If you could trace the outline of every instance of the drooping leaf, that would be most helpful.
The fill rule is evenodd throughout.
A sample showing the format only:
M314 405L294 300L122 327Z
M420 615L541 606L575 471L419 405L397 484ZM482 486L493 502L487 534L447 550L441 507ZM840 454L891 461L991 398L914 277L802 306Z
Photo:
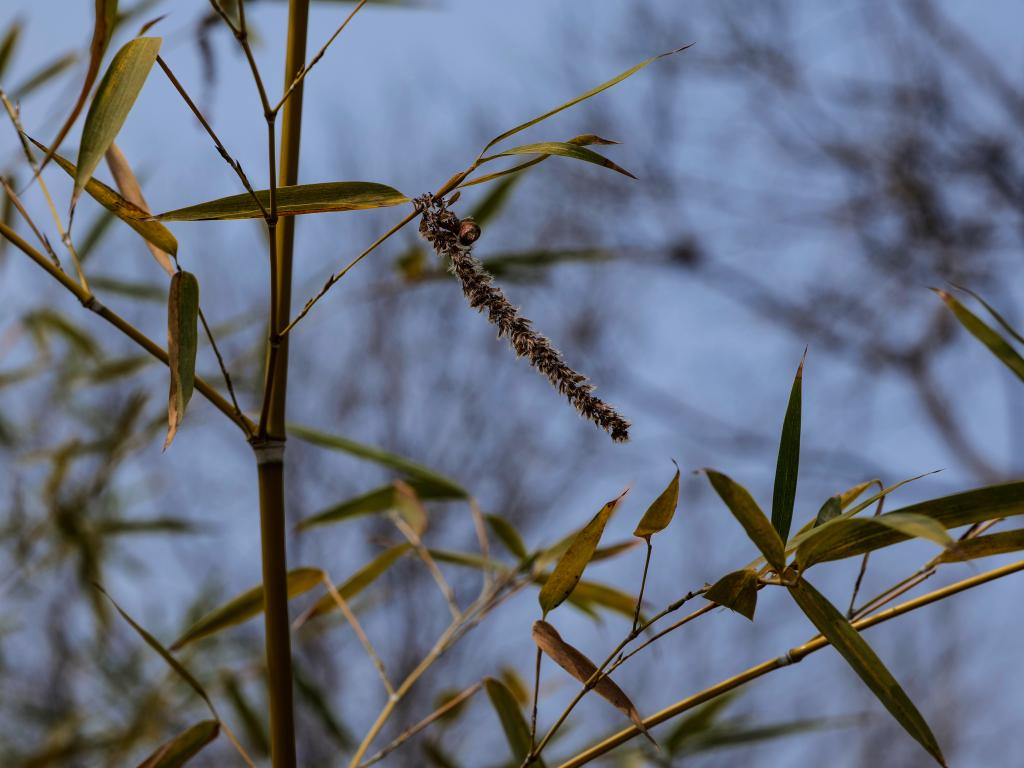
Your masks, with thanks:
M217 738L220 730L220 724L215 720L207 720L194 725L174 738L165 743L140 764L137 768L179 768L187 763L208 745Z
M368 587L404 555L413 548L410 543L404 542L387 549L358 570L341 584L337 586L337 591L345 601L350 601ZM338 606L331 594L326 594L317 601L304 618L307 619L337 610Z
M119 190L125 199L140 209L149 213L149 208L142 193L140 185L126 158L116 143L112 142L106 151L105 156L109 168ZM169 253L146 240L147 246L159 266L169 275L173 275L174 269Z
M610 88L626 79L655 61L680 52L689 47L688 45L645 60L603 83L539 116L517 126L495 137L484 147L483 152L503 140L559 113Z
M725 475L713 470L707 469L705 471L713 487L723 501L743 527L751 541L756 545L772 568L781 573L785 565L784 544L778 533L747 490Z
M704 598L730 609L753 622L757 599L757 585L758 579L756 571L749 569L743 569L727 574L720 579L704 593Z
M50 144L54 152L58 150L62 142L84 107L97 76L116 21L118 0L94 0L94 19L88 66L82 87L69 115ZM51 156L51 152L47 152L40 164L40 169L46 165ZM22 97L30 90L23 85L18 96Z
M277 215L283 216L372 209L393 206L409 202L409 198L390 186L371 182L351 181L308 184L281 187L277 189ZM244 193L213 200L159 214L156 218L166 221L234 220L239 219L262 218L263 213L250 194ZM265 209L269 211L270 199L269 190L258 190L256 195Z
M629 618L634 616L637 600L637 596L608 585L598 582L581 579L568 599L571 604L579 608L604 608Z
M905 730L943 767L946 763L939 746L930 728L916 707L889 671L868 644L831 603L804 579L800 578L788 588L795 601L819 631L834 647Z
M934 290L937 294L946 304L960 323L981 342L1020 379L1024 382L1024 358L1000 335L954 297L942 290Z
M519 705L514 696L501 681L487 676L483 681L485 690L496 713L509 745L514 759L518 762L522 762L528 755L532 747L529 727Z
M539 603L545 615L563 602L573 591L581 578L585 568L592 558L608 521L624 494L605 504L586 526L577 533L539 592Z
M298 523L295 529L302 530L321 525L333 523L371 514L385 513L395 509L397 504L395 485L389 484L332 506ZM464 493L455 491L448 486L438 486L431 482L415 479L408 479L406 484L415 489L420 500L452 500L464 498Z
M148 212L128 201L114 190L96 179L90 178L85 187L85 191L105 208L123 221L149 243L172 255L177 253L178 245L175 236L160 222L147 220ZM63 170L73 177L77 174L76 166L58 154L54 154L53 159ZM45 151L46 147L33 139L31 139L36 146Z
M171 444L183 420L186 407L193 393L195 376L195 364L198 341L199 284L192 273L180 271L175 273L170 282L168 305L168 364L170 375L170 383L168 403L168 431L164 446L165 451Z
M791 526L796 494L800 454L802 395L802 380L804 362L803 358L798 367L791 390L781 434L773 493L771 523L784 543L788 538Z
M150 282L141 282L127 281L103 275L88 278L90 285L97 290L140 301L155 302L163 303L166 299L166 287Z
M264 609L264 590L262 584L244 592L200 618L171 646L171 650L177 650L190 643L246 621L261 614ZM296 568L287 573L287 592L290 599L306 592L320 584L323 578L323 570L316 568Z
M322 447L340 451L396 470L411 478L428 483L439 489L444 489L459 497L468 497L467 492L455 481L431 469L396 454L348 439L296 424L289 424L288 429L289 433L302 440ZM424 493L421 488L411 484L418 494Z
M143 37L130 40L116 53L98 87L86 116L79 150L75 179L73 202L90 178L119 132L138 96L158 55L161 43L161 38Z
M540 620L533 623L532 635L534 642L541 651L581 683L586 684L597 671L596 665L579 650L564 640L553 626L546 621ZM612 680L609 676L604 675L592 686L595 692L622 712L651 742L656 744L648 732L636 707L626 694Z
M485 183L499 179L503 179L502 184L510 184L519 178L521 172L542 162L551 157L550 153L536 156L529 160L505 169L469 180L463 180L458 184L458 188L468 187ZM619 142L608 140L593 134L585 134L571 139L566 143L582 146L597 144L607 145L618 144ZM482 222L474 215L478 222Z
M521 560L525 560L529 555L521 536L512 523L500 515L492 514L486 514L485 520L495 535L512 555Z
M665 529L670 524L678 505L680 472L676 464L676 472L668 485L649 507L641 519L633 533L633 536L649 540L652 535Z
M1024 529L1017 529L958 541L948 548L939 558L939 562L959 562L1018 551L1024 548Z
M482 164L503 157L527 155L557 156L580 160L610 169L634 179L636 178L633 174L602 155L581 145L565 142L540 142L511 148L480 159Z

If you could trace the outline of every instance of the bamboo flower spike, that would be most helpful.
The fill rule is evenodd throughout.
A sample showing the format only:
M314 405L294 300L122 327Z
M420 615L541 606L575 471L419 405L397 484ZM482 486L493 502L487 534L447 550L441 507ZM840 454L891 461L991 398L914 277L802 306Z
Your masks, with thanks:
M563 394L581 415L609 433L615 442L627 442L630 423L611 406L593 395L594 387L584 376L570 367L548 338L534 330L530 320L521 316L516 308L508 300L501 289L493 285L493 278L471 253L472 245L480 236L480 227L470 218L460 219L447 208L447 202L442 198L426 194L414 199L413 204L422 216L419 230L422 237L431 243L437 255L450 261L450 271L459 279L470 306L481 312L486 311L490 322L497 327L499 337L506 337L518 357L526 357L532 366L545 375L554 387Z

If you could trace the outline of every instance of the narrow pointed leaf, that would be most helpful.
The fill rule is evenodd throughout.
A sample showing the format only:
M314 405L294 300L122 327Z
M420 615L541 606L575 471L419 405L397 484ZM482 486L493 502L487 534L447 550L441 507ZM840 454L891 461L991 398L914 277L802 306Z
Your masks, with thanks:
M662 493L658 496L645 513L634 531L633 536L649 540L652 535L665 529L670 524L678 505L680 472L677 465L676 471L671 481Z
M539 116L517 126L497 136L486 145L483 151L485 152L491 147L509 137L524 130L606 90L621 82L652 63L660 59L680 52L690 46L684 46L677 49L647 59L621 73L615 77L591 89L577 97Z
M838 520L822 529L821 533L804 541L798 548L796 556L802 571L817 563L851 556L847 552L867 547L866 552L878 548L872 544L877 533L892 530L909 537L916 537L928 539L944 547L952 544L952 539L941 524L927 515L895 512L873 517Z
M400 559L404 555L412 549L412 545L406 542L388 548L368 563L359 569L343 583L337 586L337 591L345 601L350 601L368 587ZM317 601L309 612L306 618L310 618L337 610L338 606L331 594L326 594Z
M812 527L816 527L836 518L843 513L841 496L837 494L826 500L817 514Z
M981 304L986 310L1013 339L1020 344L1024 345L1024 337L993 307L982 297L971 289L959 285L955 285L956 288L968 294Z
M730 609L752 621L755 613L757 598L757 572L751 569L743 569L729 573L721 578L704 593L704 598Z
M388 484L351 499L343 501L299 522L295 529L303 530L321 525L335 523L367 515L383 513L396 509L398 502L394 485ZM454 490L447 484L439 486L435 483L412 478L405 483L413 488L421 500L452 500L465 498L464 492Z
M178 245L176 238L164 225L156 221L147 220L149 215L147 211L128 201L117 192L96 179L92 178L85 184L85 191L102 206L122 220L149 243L172 255L177 253ZM58 154L54 154L53 160L73 178L77 172L76 166ZM46 152L46 147L32 138L33 143Z
M139 765L138 768L178 768L185 765L205 747L217 738L221 727L217 720L208 720L196 724L164 744Z
M175 273L170 282L168 305L168 364L170 375L170 388L168 402L168 431L164 446L165 451L171 444L183 420L186 407L193 393L195 376L195 364L198 340L199 285L193 274L182 271Z
M945 766L945 760L934 736L925 720L896 680L868 644L831 603L805 580L801 578L788 588L798 605L826 639L830 642L903 728L941 765Z
M785 566L784 544L778 533L747 490L725 475L707 468L706 473L713 487L723 501L743 527L751 541L758 547L767 561L776 571L781 573Z
M521 536L514 526L502 516L494 514L489 514L484 516L488 525L496 536L511 554L520 560L525 560L529 555Z
M107 164L118 188L125 199L148 214L149 208L142 193L140 185L126 158L116 143L111 143L105 154ZM173 276L175 270L170 258L170 254L147 240L147 246L156 261L167 274ZM146 222L155 224L156 222Z
M177 650L187 644L244 622L262 613L264 609L264 592L262 584L246 591L202 617L194 624L171 646L171 650ZM315 568L297 568L287 573L287 592L290 599L308 591L322 582L323 570Z
M935 290L937 294L947 305L961 324L980 341L1019 378L1024 382L1024 358L1001 336L970 310L945 291Z
M800 453L803 361L801 359L791 390L781 434L774 486L771 519L772 525L784 543L788 539L791 526L796 494Z
M959 562L1018 551L1024 548L1024 529L1020 529L992 534L964 540L957 542L947 549L939 558L940 562Z
M409 198L390 186L371 182L351 181L308 184L280 187L277 191L277 215L283 216L372 209L393 206L409 202ZM165 221L233 220L238 219L263 218L263 213L250 194L244 193L213 200L159 214L155 218ZM270 210L270 199L269 190L260 190L255 193L265 209Z
M629 618L633 617L636 608L637 596L611 586L598 582L581 579L568 599L570 603L578 607L582 606L604 608Z
M501 681L487 676L483 681L485 690L498 717L514 758L517 763L522 761L527 757L532 747L529 727L519 705L514 696Z
M40 164L40 168L44 167L51 157L52 153L59 149L62 142L84 107L96 79L116 21L118 0L94 0L94 19L87 72L78 96L69 115L50 144L53 149L46 154ZM30 88L23 85L18 94L21 98L29 92ZM74 56L72 63L78 57Z
M73 66L78 62L80 56L75 52L68 52L57 57L43 65L26 77L26 79L13 89L9 95L12 102L17 103L24 100L30 95Z
M8 26L2 40L0 40L0 79L1 81L19 41L23 26L21 18L14 18Z
M585 568L592 558L608 521L623 496L619 497L605 504L586 526L578 532L558 562L539 593L539 603L545 615L563 602L573 591L581 578Z
M123 125L155 62L161 45L161 38L144 37L134 39L125 44L115 55L98 87L85 119L79 151L75 179L75 199L90 178Z
M246 695L243 687L235 676L229 673L225 677L223 684L227 698L241 723L248 742L253 747L254 751L264 756L270 756L269 739L261 715L251 703Z
M566 142L541 142L516 147L482 158L481 163L488 162L503 157L526 155L534 155L557 156L580 160L601 166L610 169L634 179L634 175L604 156L583 146Z
M537 647L563 669L581 683L586 684L597 671L596 665L586 656L576 648L561 638L556 629L546 621L540 620L533 623L532 636ZM636 707L626 694L607 675L602 677L591 687L595 692L623 713L651 742L656 744L648 732Z
M469 495L459 484L435 471L399 455L345 438L296 424L289 424L288 432L302 440L322 447L340 451L399 471L408 477L428 483L439 489L444 488L456 495L464 497ZM414 490L421 494L421 489L413 485Z

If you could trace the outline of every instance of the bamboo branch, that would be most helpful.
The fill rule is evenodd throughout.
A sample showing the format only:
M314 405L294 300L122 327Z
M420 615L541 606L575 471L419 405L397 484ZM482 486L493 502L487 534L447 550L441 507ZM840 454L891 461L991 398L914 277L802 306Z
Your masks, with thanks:
M325 572L322 579L328 591L357 636L375 667L389 697L394 696L395 691L388 677L383 663L354 613L328 576Z

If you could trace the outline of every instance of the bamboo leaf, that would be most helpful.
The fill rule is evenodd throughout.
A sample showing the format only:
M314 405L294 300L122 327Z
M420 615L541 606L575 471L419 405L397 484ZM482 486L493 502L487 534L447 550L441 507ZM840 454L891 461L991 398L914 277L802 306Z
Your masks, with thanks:
M1024 345L1024 337L993 307L983 298L978 294L972 290L963 286L954 285L954 287L968 294L982 305L986 310L1009 335L1017 342Z
M331 707L328 694L304 672L302 667L293 660L293 673L296 690L299 696L310 708L325 731L339 748L345 751L351 750L355 745L355 740Z
M10 95L12 102L17 103L23 101L34 92L76 64L79 58L78 54L74 52L69 52L58 56L30 74L26 79L13 89Z
M372 514L385 513L395 509L398 503L396 490L393 484L388 484L351 499L343 501L299 522L295 530L304 530L321 525L329 524ZM415 490L420 500L452 500L464 498L464 492L454 490L447 485L439 486L431 482L415 479L410 479L405 482Z
M444 489L458 497L467 497L468 493L455 481L431 469L396 454L342 437L333 435L301 425L289 424L288 431L293 435L304 441L326 448L343 452L397 470L410 478L432 485L438 489ZM410 483L418 493L422 493L420 488Z
M634 175L604 156L583 146L567 142L541 142L515 147L480 159L480 163L485 163L503 157L526 155L559 156L584 161L610 169L636 180Z
M798 605L822 634L834 647L905 730L941 765L947 765L938 744L925 720L896 680L868 644L830 602L803 578L788 587L791 594Z
M404 542L387 549L358 570L343 583L337 586L337 591L345 601L349 601L358 595L375 581L404 555L413 548L410 543ZM337 610L338 606L331 594L326 594L319 599L305 617L307 619Z
M190 643L246 621L262 613L264 608L264 592L262 584L246 591L210 612L198 620L171 646L171 650L177 650ZM323 570L316 568L297 568L287 573L287 589L289 600L308 591L322 582Z
M1019 529L962 540L955 543L946 550L939 558L939 562L960 562L1017 551L1024 549L1024 529Z
M772 568L781 573L784 569L785 563L784 544L778 533L747 490L725 475L707 468L705 471L713 487L720 497L743 527L751 541L756 545Z
M485 519L489 527L510 553L521 561L526 559L529 555L522 537L513 525L502 516L494 514L486 514Z
M738 697L739 691L734 689L710 700L679 720L676 726L662 742L662 746L668 754L675 755L682 752L689 743L714 727L725 709Z
M753 622L757 599L757 572L751 569L743 569L727 574L720 579L704 593L704 597L709 600L732 610Z
M52 152L47 152L39 167L44 167L66 136L83 108L97 76L116 21L118 0L94 0L94 21L91 41L88 67L82 87L69 115L50 144L53 148ZM23 97L30 89L24 86L20 90L19 95ZM34 87L40 83L33 83Z
M2 79L8 65L19 42L23 26L21 18L17 17L12 20L7 29L0 44L0 79Z
M205 747L217 738L221 727L217 720L208 720L196 724L164 744L140 764L138 768L179 768L187 763Z
M842 514L842 503L840 494L836 494L825 501L817 514L812 527L816 527L836 518Z
M488 193L471 212L471 216L482 228L493 219L500 212L507 202L514 187L521 177L517 176L509 176L493 186Z
M549 158L550 154L542 154L531 159L500 171L469 180L464 180L457 186L460 188L483 184L500 178L504 179L502 185L509 187L519 178L518 174L522 171L534 166ZM568 143L583 146L595 144L609 145L618 143L593 134L586 134L569 139ZM507 193L507 188L494 194L502 195ZM479 224L483 223L479 217L474 214L474 218ZM482 209L485 203L480 203ZM485 212L490 215L490 211Z
M141 37L129 41L116 53L98 87L85 119L78 157L72 206L121 129L156 60L161 44L161 38ZM55 149L59 142L53 142Z
M243 688L238 679L232 674L228 673L225 677L223 685L228 699L242 724L248 741L256 752L264 756L270 756L270 747L266 729L260 715L252 705L246 696Z
M783 542L788 539L791 526L796 494L799 467L802 399L802 382L804 359L802 359L798 367L791 390L781 434L773 494L771 522Z
M142 210L149 213L149 208L142 193L140 185L125 156L116 144L112 142L106 151L105 156L108 166L118 188L125 199ZM159 266L169 275L173 276L174 270L169 253L147 241L147 246Z
M637 596L623 591L619 589L602 583L581 579L568 599L571 604L582 609L591 608L595 606L607 609L632 619L636 608Z
M390 186L371 182L347 181L285 186L277 189L277 215L283 216L372 209L393 206L409 202L409 198ZM155 218L165 221L234 220L239 219L262 218L263 213L250 194L244 193L213 200L159 214ZM255 193L266 210L270 208L269 190L260 190Z
M586 526L575 536L547 579L539 593L539 603L545 615L563 602L575 589L587 565L592 558L608 521L625 493L605 504Z
M168 431L164 446L164 451L170 446L183 420L186 407L193 393L195 376L195 364L198 340L199 284L191 273L180 271L175 273L170 282L168 305L168 364L170 375L170 387L168 403Z
M122 220L149 243L166 252L173 255L177 253L178 245L176 238L164 225L156 221L147 220L149 215L147 211L128 201L114 190L96 179L90 178L85 187L85 191L102 206ZM77 174L76 166L58 154L54 154L53 159L63 170L73 177ZM32 142L43 151L48 151L44 145L29 137Z
M968 309L955 298L946 292L938 289L933 289L936 293L946 304L960 323L981 342L1019 378L1024 382L1024 358L1001 336L976 315Z
M596 665L586 656L576 648L564 640L553 626L545 621L541 620L533 623L532 636L537 647L563 669L581 683L587 684L597 671ZM592 684L592 689L626 716L654 745L658 746L648 732L636 707L626 694L613 682L610 676L604 675Z
M666 529L671 522L678 504L680 472L676 464L676 471L671 481L662 493L658 496L645 513L634 531L633 536L649 540L652 535Z
M487 676L483 682L485 690L498 717L508 742L514 759L520 762L526 759L532 747L532 742L528 725L520 707L511 691L499 680Z
M657 60L681 52L690 46L688 45L645 60L603 83L539 116L517 126L495 137L484 148L483 153L491 147L507 138L549 118L616 85Z
M893 530L905 534L907 538L914 537L925 538L945 547L952 544L952 539L941 524L926 515L895 512L869 518L854 518L836 521L832 524L823 528L820 534L806 540L798 547L796 557L801 569L805 570L820 562L841 559L835 555L840 551L842 557L850 557L845 552L852 548L858 549L862 546L872 547L867 552L878 547L870 546L874 536L878 531Z

